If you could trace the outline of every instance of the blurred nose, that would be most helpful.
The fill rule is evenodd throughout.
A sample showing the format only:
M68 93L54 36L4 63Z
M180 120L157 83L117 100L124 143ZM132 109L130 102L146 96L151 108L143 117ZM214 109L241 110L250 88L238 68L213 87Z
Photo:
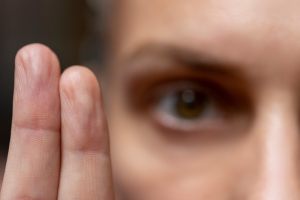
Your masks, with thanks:
M254 190L251 193L251 200L300 200L300 173L299 156L300 146L298 110L296 101L288 94L284 92L277 92L265 95L266 98L262 100L257 112L256 119L254 125L254 132L256 139L256 145L258 153L257 158L257 167Z

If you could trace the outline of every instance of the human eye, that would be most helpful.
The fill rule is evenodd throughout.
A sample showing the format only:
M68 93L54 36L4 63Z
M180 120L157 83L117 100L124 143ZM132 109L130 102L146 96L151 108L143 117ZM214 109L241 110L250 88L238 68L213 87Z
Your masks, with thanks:
M193 138L198 137L224 136L235 135L232 133L241 132L247 127L253 118L254 111L253 108L253 100L246 81L234 75L209 73L193 73L189 71L182 70L163 70L158 72L149 72L151 73L138 72L132 76L124 91L127 97L127 104L137 120L151 126L152 133L173 136Z
M149 104L149 115L152 120L158 127L162 128L166 131L181 133L195 133L205 135L205 134L225 132L238 126L244 123L243 122L244 116L248 114L244 109L246 106L244 101L227 89L216 84L205 81L193 80L177 80L162 84L152 88L153 97Z
M154 111L159 115L163 116L165 120L169 120L170 122L177 123L191 124L194 123L201 123L201 121L218 117L221 115L221 112L218 105L213 96L203 89L195 88L186 86L188 87L182 87L171 89L167 91L157 99L156 105L154 105Z

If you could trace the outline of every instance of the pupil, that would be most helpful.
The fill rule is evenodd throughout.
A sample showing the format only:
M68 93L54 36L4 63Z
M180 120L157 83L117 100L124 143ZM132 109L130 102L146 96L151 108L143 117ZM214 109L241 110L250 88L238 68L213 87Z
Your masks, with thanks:
M197 118L201 116L203 113L203 112L207 105L208 100L206 95L199 92L196 92L192 90L186 90L179 93L179 98L177 102L177 109L178 115L184 118L191 119Z
M192 104L194 103L196 99L196 96L194 92L195 91L189 90L185 91L184 91L181 96L183 102L187 103L188 104Z

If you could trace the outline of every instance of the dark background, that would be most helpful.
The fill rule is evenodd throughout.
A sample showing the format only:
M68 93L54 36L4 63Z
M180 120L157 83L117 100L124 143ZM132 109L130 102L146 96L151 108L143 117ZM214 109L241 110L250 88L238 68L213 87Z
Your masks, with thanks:
M54 50L60 59L63 70L68 66L78 64L96 65L101 59L101 34L100 17L99 9L96 8L101 0L42 0L0 0L0 93L0 150L4 155L7 151L8 147L11 121L13 86L14 62L14 58L17 51L23 46L30 43L42 43L47 45Z

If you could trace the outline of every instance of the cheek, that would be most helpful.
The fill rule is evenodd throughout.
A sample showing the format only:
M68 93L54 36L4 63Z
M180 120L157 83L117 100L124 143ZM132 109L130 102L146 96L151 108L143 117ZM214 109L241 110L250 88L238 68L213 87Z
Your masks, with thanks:
M203 145L200 140L189 144L182 138L177 139L166 137L162 137L163 134L146 122L141 118L136 118L128 113L122 111L122 109L115 109L119 112L112 112L110 121L111 133L111 148L114 176L117 189L121 199L138 200L145 200L170 199L174 200L191 199L212 199L216 200L233 199L240 199L241 195L247 193L244 188L251 189L247 185L252 185L252 181L256 172L255 166L257 166L253 144L249 138L241 138L220 144L215 144Z

